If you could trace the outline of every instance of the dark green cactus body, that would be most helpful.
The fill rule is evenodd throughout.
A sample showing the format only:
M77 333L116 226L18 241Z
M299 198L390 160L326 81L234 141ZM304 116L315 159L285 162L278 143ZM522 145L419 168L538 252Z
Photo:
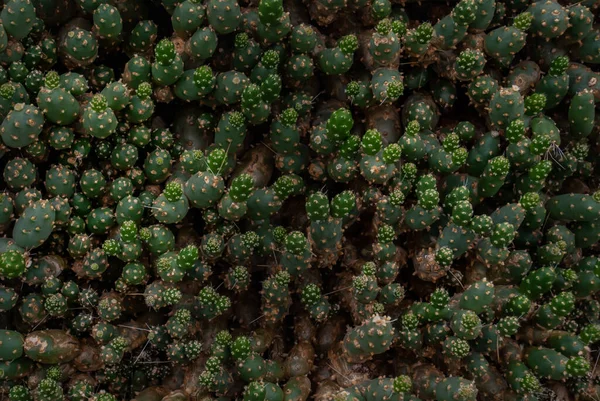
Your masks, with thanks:
M531 32L535 35L550 39L561 36L566 31L569 26L569 18L567 10L562 7L559 3L552 0L543 0L532 3L530 7L526 10L532 15Z
M16 244L25 248L34 248L43 244L48 238L52 232L55 219L55 213L50 202L43 199L32 204L26 208L21 216L16 222L13 231L13 238Z
M236 0L211 0L207 5L207 16L209 24L220 34L225 34L230 33L236 30L241 22L241 10Z
M505 26L497 28L486 34L484 44L485 52L503 65L509 65L515 54L519 52L525 45L526 37L526 32L530 25L532 19L531 14L523 13L516 18L513 26Z
M5 5L0 15L3 25L3 30L13 37L18 40L24 39L32 30L36 19L36 11L33 3L28 0L9 0Z
M591 133L594 126L595 116L595 105L594 96L592 92L588 90L583 90L575 95L571 100L568 113L569 119L569 133L575 137L587 137Z
M568 359L567 357L551 349L541 347L537 348L532 348L526 351L526 364L537 376L554 380L560 380L566 377L566 367Z
M593 195L579 194L564 194L553 197L546 202L546 207L551 217L559 220L583 222L584 221L594 221L600 219L600 202L596 200L597 196Z
M501 88L491 98L489 106L490 109L489 116L492 125L498 129L505 129L511 121L520 118L524 115L524 100L516 88Z
M35 106L20 103L15 105L12 111L10 111L0 126L0 137L5 145L12 148L21 148L30 145L35 142L41 131L43 123L43 116L41 111Z

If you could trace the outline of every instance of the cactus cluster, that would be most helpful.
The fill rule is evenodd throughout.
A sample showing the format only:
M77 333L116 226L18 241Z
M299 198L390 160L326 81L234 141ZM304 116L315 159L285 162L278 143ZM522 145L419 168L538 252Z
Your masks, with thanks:
M355 401L600 400L600 380L597 366L600 341L600 128L600 4L591 0L420 0L4 0L0 13L0 394L7 401Z

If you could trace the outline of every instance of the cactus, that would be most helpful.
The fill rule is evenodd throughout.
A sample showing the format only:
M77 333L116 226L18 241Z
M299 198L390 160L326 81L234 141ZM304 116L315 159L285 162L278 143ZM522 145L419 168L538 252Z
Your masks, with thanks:
M372 356L386 351L391 346L391 342L394 332L393 328L388 317L376 315L366 321L360 326L356 327L347 333L343 341L342 346L347 358L350 362L359 362L369 360Z
M0 15L0 282L0 310L6 314L0 334L0 371L9 401L22 401L147 399L184 400L193 393L207 399L278 400L418 400L533 399L558 394L564 398L595 398L591 352L600 338L600 263L596 256L600 230L595 102L600 99L598 34L594 21L598 6L592 2L465 0L439 5L357 0L260 0L250 5L234 0L184 1L6 0Z

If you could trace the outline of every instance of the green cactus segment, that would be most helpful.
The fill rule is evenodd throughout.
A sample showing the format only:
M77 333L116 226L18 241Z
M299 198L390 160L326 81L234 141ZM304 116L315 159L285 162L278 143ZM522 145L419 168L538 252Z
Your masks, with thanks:
M509 363L506 376L508 383L513 390L520 394L534 393L540 390L541 385L536 375L529 370L525 364L519 361L514 360Z
M24 39L32 30L34 26L36 18L36 10L34 4L29 0L9 0L5 5L0 15L3 25L3 29L11 36L18 40Z
M556 278L556 273L555 269L548 267L543 267L529 273L529 274L523 281L520 286L521 292L531 299L533 300L537 299L550 290Z
M11 331L5 330L0 332L0 360L5 361L12 361L19 358L23 355L24 350L23 349L24 339L22 335L15 331Z
M589 136L593 129L595 118L595 102L593 93L588 90L584 90L576 94L573 98L572 98L568 113L569 123L569 133L575 137L585 137Z
M67 363L76 358L80 350L80 345L77 339L66 332L61 330L43 330L29 333L26 337L23 345L24 349L25 355L32 360L40 363L49 364Z
M153 80L159 85L164 86L174 84L183 74L183 62L175 50L175 45L169 39L163 39L155 47L155 61L152 65L151 71Z
M428 50L429 46L434 34L434 30L431 24L427 22L420 24L417 28L406 31L404 39L406 48L410 54L417 57L422 55Z
M389 318L376 315L361 325L349 331L344 338L342 345L344 351L347 359L353 363L361 363L368 360L373 356L386 351L390 348L394 332L392 325Z
M73 95L64 89L59 87L59 78L56 72L50 71L45 78L45 86L38 94L38 104L46 118L56 124L63 125L69 125L75 121L79 114L79 104Z
M59 50L65 62L71 69L81 67L87 66L94 62L98 55L98 43L95 37L90 31L77 27L75 27L64 35L61 42L59 44Z
M207 17L209 23L214 30L220 34L225 34L233 32L236 30L241 22L241 10L236 0L210 0L207 4Z
M461 296L460 305L463 308L471 310L478 314L483 312L490 306L494 299L494 285L485 279L482 280L473 284L466 289Z
M337 47L325 49L319 54L318 63L321 70L328 75L337 75L346 73L352 66L354 53L358 48L358 40L356 36L352 35L348 35L339 39Z
M566 369L569 359L565 356L551 349L539 347L540 348L533 348L528 350L526 356L526 363L535 375L541 378L546 378L554 380L560 380L566 377L567 373Z
M91 100L89 105L84 112L82 119L84 129L92 136L102 139L106 138L115 132L118 124L118 121L112 109L108 107L107 99L102 94L98 94Z
M50 236L54 228L55 216L55 212L50 202L43 200L35 202L25 209L20 218L17 220L13 229L13 238L18 246L29 249L37 247L43 244Z
M511 121L518 119L524 116L525 109L524 100L519 92L516 88L500 88L491 98L489 106L489 117L493 126L499 129L505 129L509 125Z
M467 49L459 54L455 62L455 66L454 67L457 75L460 80L468 81L472 80L482 73L484 67L486 62L484 54L478 50L472 51L474 50Z
M35 106L19 103L14 106L13 110L10 111L0 126L0 137L5 145L12 148L21 148L33 144L41 133L44 121L42 112Z
M497 28L486 34L484 44L486 53L504 65L509 65L515 54L522 50L525 45L527 33L525 32L530 28L533 17L530 13L526 12L515 17L512 26L505 26Z
M563 35L569 26L569 20L568 11L557 2L550 0L544 0L535 2L528 8L528 12L531 13L532 19L530 31L535 35L540 36L547 39L551 39Z
M119 10L114 6L107 4L100 4L93 13L94 31L101 39L117 39L121 33L123 28L123 21Z
M582 194L565 194L556 196L549 199L546 205L549 215L553 218L559 220L583 222L586 221L595 221L600 219L600 193L595 193L590 195Z

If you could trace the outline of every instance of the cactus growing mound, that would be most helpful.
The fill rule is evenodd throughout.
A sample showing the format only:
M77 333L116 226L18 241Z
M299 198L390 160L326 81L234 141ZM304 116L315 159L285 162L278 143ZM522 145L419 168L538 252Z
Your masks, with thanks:
M600 136L596 105L600 98L600 38L598 1L463 0L450 2L403 0L256 0L4 0L0 14L0 393L7 401L229 401L352 401L599 400L600 386L595 367L600 337Z

